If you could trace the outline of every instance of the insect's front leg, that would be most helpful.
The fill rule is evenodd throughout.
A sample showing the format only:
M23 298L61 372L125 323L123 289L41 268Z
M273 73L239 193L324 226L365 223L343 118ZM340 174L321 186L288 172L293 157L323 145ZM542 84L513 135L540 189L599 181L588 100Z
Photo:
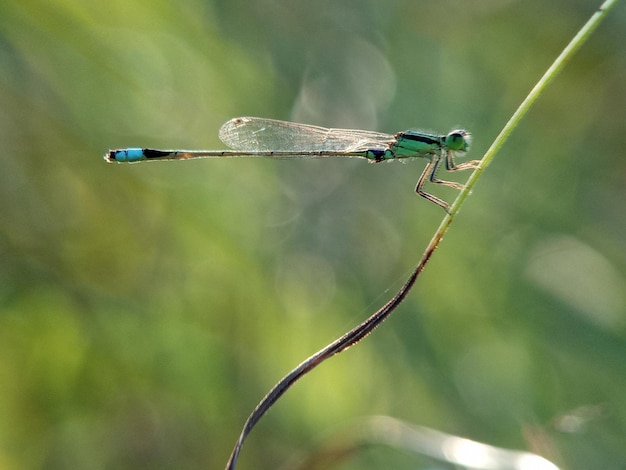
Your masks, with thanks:
M449 204L443 200L431 194L424 191L423 187L427 179L433 182L436 182L440 180L433 179L440 161L441 160L436 155L428 164L419 178L415 188L415 192L422 197L442 207L445 211L449 213Z
M480 163L480 160L473 160L457 164L454 159L454 153L451 151L446 151L446 170L451 171L457 171L469 169L473 169L478 167Z

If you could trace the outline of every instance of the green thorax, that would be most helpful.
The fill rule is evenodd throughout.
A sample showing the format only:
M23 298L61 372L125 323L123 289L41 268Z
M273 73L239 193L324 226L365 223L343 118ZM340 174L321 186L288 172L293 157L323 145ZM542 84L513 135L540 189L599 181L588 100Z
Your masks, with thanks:
M444 143L443 141L445 137L439 135L426 133L418 131L408 130L409 131L399 132L396 136L396 141L390 147L391 152L395 155L395 158L426 157L440 151Z

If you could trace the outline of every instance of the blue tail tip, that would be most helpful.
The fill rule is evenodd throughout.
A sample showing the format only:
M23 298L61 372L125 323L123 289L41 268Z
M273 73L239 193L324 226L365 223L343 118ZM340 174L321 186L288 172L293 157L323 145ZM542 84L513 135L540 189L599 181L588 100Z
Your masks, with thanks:
M122 150L110 150L104 157L105 161L112 163L113 162L119 162L117 163L126 162L135 162L147 159L146 158L143 148L129 148Z

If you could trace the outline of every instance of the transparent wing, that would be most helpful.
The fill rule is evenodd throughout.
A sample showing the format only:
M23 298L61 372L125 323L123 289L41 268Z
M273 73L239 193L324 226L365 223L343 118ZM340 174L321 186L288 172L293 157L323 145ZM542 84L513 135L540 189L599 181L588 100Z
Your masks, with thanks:
M279 151L283 152L324 151L352 152L370 149L385 149L396 140L394 135L376 132L347 129L332 129L315 126L270 119L251 117L238 117L226 122L219 131L219 137L221 141L232 149L250 151Z

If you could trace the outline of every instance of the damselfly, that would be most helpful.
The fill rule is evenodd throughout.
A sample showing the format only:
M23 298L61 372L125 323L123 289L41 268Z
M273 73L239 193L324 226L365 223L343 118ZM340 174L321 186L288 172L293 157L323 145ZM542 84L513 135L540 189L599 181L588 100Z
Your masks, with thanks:
M436 173L443 160L447 171L463 170L477 167L478 160L455 164L455 156L467 152L471 142L470 132L463 130L454 130L446 135L441 135L412 130L401 132L394 135L376 132L350 129L334 129L270 119L251 117L238 117L226 122L219 131L219 139L232 150L159 150L147 148L132 148L109 151L104 157L107 162L134 162L158 160L183 160L197 158L226 157L316 158L329 157L359 157L375 162L418 157L430 160L416 184L415 192L448 211L450 205L443 200L422 190L426 180L457 189L464 189L460 183L438 179Z

